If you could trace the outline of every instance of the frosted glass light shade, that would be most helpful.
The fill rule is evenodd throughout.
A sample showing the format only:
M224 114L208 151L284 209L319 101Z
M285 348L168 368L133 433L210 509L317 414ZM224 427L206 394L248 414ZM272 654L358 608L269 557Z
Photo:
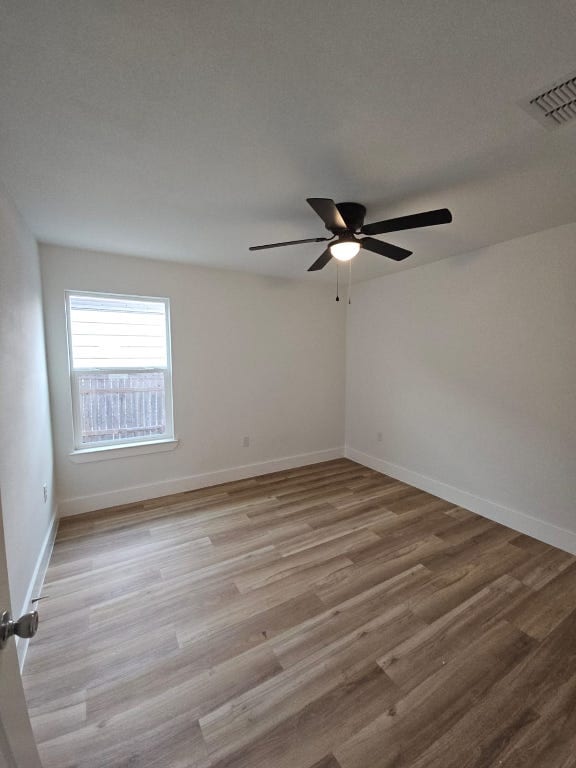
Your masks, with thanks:
M339 241L330 246L330 250L333 257L340 261L348 261L358 254L360 247L360 243L353 241Z

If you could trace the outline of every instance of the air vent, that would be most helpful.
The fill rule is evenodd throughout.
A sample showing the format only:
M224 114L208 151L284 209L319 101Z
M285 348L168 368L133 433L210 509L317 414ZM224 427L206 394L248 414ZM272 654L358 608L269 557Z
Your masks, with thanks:
M566 123L576 119L576 74L554 84L551 87L522 103L525 109L547 128L555 129Z

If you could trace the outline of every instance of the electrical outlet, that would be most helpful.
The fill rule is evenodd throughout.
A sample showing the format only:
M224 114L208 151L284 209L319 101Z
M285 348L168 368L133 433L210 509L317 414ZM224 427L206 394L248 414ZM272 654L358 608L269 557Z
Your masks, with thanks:
M377 431L377 442L381 443L383 440L383 433L379 431L378 433Z
M249 436L244 436L243 439L242 444L244 448L249 447L250 441Z
M47 483L44 483L42 487L43 489L43 499L44 503L47 503L48 497L48 487Z

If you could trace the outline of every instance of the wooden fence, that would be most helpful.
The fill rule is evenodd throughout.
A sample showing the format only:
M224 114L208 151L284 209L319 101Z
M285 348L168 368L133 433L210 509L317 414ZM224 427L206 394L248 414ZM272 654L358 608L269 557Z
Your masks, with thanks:
M111 373L107 372L78 374L79 398L79 411L82 442L87 444L107 441L141 438L164 434L166 430L165 386L163 373L157 372Z

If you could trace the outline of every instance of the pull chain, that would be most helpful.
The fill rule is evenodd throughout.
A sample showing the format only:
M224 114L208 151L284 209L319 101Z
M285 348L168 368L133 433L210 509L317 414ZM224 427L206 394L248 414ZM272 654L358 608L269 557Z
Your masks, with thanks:
M337 275L337 284L336 301L338 302L340 301L339 294L339 265L338 261L336 261Z
M348 286L348 303L350 306L351 302L351 278L352 260L351 260L347 263L349 263L349 267Z

